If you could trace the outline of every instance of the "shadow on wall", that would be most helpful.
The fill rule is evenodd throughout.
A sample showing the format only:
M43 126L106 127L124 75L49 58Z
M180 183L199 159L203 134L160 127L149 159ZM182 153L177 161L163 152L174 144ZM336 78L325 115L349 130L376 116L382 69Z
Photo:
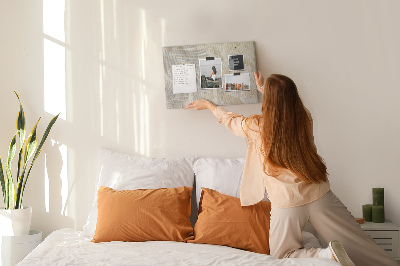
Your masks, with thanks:
M163 70L159 55L164 37L165 23L163 19L157 18L160 26L156 39L149 42L146 10L136 7L137 3L123 4L118 1L94 1L84 4L66 0L57 1L43 0L43 93L43 109L49 116L62 112L43 150L44 165L43 198L35 200L38 208L44 208L34 218L33 224L37 224L37 229L44 231L44 236L54 230L63 227L82 228L91 204L90 200L96 184L97 170L97 153L99 148L117 149L143 156L149 156L151 144L150 131L150 121L151 117L150 100L159 96L160 92L155 90L156 81L152 80L146 73L153 73L155 66ZM34 190L35 199L41 188ZM86 12L80 11L83 7L87 8Z

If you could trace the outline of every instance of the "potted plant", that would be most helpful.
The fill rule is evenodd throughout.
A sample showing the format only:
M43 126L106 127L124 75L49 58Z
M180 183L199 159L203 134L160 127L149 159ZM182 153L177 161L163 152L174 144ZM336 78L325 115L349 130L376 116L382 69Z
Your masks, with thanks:
M25 235L29 234L32 210L31 207L24 207L22 204L23 195L26 184L34 163L38 157L43 146L49 134L52 127L56 121L59 115L54 116L49 123L38 146L37 145L37 135L36 131L39 119L31 131L26 140L26 117L18 94L15 92L20 104L19 112L17 117L16 126L17 130L11 141L8 152L8 157L3 166L3 162L0 156L0 180L4 202L4 208L0 208L0 235ZM11 164L17 152L18 152L17 172L16 176L12 176L12 169Z

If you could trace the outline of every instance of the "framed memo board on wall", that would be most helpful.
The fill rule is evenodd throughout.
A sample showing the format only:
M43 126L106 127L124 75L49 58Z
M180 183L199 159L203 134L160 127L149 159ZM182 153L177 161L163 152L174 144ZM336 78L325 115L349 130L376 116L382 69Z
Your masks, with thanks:
M176 46L163 47L163 54L166 102L167 109L182 108L199 99L206 99L217 105L231 105L259 103L259 93L256 87L255 79L253 74L256 70L255 42L250 41L248 42L241 42Z

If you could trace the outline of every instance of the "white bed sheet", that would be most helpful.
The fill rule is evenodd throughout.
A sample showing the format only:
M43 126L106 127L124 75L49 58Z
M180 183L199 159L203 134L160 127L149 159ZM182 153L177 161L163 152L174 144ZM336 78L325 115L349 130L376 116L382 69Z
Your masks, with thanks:
M18 264L19 266L30 265L98 265L161 265L165 266L192 265L244 265L248 266L257 265L279 265L330 266L340 265L332 260L320 258L285 259L279 260L267 255L259 254L223 246L163 241L137 242L120 242L94 243L90 242L91 238L83 235L81 231L77 231L72 229L60 229L51 234L34 250L22 261Z

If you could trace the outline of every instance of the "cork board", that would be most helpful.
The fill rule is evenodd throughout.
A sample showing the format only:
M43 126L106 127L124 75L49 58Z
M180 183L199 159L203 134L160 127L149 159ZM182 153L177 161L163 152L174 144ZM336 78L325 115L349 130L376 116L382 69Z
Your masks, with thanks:
M250 41L248 42L240 42L209 44L178 46L163 47L163 56L165 79L165 83L166 103L167 109L181 108L198 99L206 99L217 105L230 105L258 103L260 98L257 90L253 73L256 69L255 42ZM190 66L193 74L191 79L192 85L189 93L183 93L177 90L176 80L177 75L176 68ZM214 71L218 74L214 76L205 70L210 60L214 60L217 67L210 65L210 71ZM245 82L234 83L239 77L246 80ZM233 60L241 60L243 61L233 65Z

